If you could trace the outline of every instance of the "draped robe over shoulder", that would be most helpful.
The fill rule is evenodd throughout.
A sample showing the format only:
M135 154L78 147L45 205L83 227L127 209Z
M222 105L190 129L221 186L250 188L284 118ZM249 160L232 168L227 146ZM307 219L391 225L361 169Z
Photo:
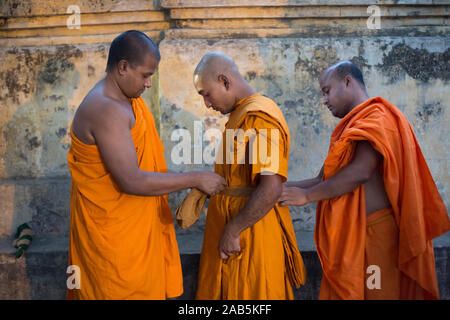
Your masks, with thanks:
M385 189L391 204L395 225L385 220L384 225L370 226L372 217L366 218L364 185L345 195L335 198L318 202L316 216L315 241L323 272L319 299L364 299L367 293L365 264L366 260L376 248L396 243L396 247L392 248L394 262L389 264L390 268L381 268L381 278L388 276L397 271L401 273L399 292L398 299L439 299L432 239L448 231L450 226L446 208L439 194L412 129L406 118L394 105L382 98L378 97L368 100L355 108L341 120L331 136L329 152L324 164L323 180L327 180L352 161L357 141L367 140L383 157L382 172ZM397 232L395 239L389 234L374 242L377 228L381 232ZM386 295L380 294L378 298L389 297L386 291Z
M71 198L71 224L69 254L69 265L78 266L80 271L80 289L68 289L67 299L162 299L181 295L183 291L180 258L167 196L139 196L126 194L121 191L103 162L97 146L84 144L71 131L72 144L68 154L68 164L72 179ZM153 117L142 98L132 99L132 106L136 120L131 132L140 169L153 172L167 172L166 164L163 154L163 146L156 130Z

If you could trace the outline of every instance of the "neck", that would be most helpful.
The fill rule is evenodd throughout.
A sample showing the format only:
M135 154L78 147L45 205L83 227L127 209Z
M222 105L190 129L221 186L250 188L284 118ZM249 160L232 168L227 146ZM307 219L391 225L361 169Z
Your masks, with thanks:
M363 103L369 99L369 97L365 89L366 88L361 88L358 92L358 93L355 97L353 102L352 100L352 106L349 111L349 112L359 105Z
M238 87L239 88L236 94L235 100L235 104L239 101L246 98L251 96L252 95L256 94L256 91L249 85L245 79L243 79L242 78L241 83Z
M125 95L120 87L117 82L113 73L114 72L109 72L111 73L107 73L107 74L103 80L104 88L104 94L109 97L113 99L126 102L130 102L130 98Z

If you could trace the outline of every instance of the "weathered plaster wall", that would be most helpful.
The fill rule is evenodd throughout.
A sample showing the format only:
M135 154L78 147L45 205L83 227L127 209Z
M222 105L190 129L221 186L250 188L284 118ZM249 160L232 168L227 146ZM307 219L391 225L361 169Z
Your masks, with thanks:
M30 221L37 235L63 236L68 234L70 182L66 162L70 125L74 112L89 89L103 77L109 43L118 33L131 28L143 30L160 44L162 59L152 90L145 91L144 98L153 112L165 146L165 153L169 168L176 171L205 168L213 169L211 165L175 165L170 156L176 141L171 141L171 133L178 128L188 128L193 134L193 120L202 120L204 128L223 128L226 119L215 112L206 109L192 84L192 72L202 55L213 50L224 52L234 58L241 71L256 90L270 97L280 105L289 124L292 137L289 174L291 179L306 178L318 172L326 154L329 136L337 122L322 105L317 78L323 69L340 59L351 59L363 69L370 96L383 96L398 106L411 122L442 196L448 208L449 188L448 152L449 48L448 5L434 5L428 0L416 6L416 1L382 1L382 8L387 13L380 30L368 30L366 26L368 1L316 1L306 4L300 1L212 1L215 7L202 8L202 1L137 1L129 6L122 1L96 1L82 2L81 30L65 28L67 1L54 0L51 6L37 6L31 1L24 1L15 6L11 0L0 4L0 174L0 237L10 236L19 224ZM314 225L314 205L292 210L296 230L312 230ZM202 232L205 215L192 228L181 233ZM172 209L176 207L185 192L170 196Z
M322 104L322 98L318 83L318 76L328 66L342 59L351 60L361 66L370 96L382 96L397 105L411 122L442 196L448 206L449 190L448 151L448 110L444 106L448 104L448 73L450 48L448 39L444 41L430 37L410 38L389 37L373 38L345 37L339 38L255 39L210 41L206 40L163 40L160 45L162 56L160 71L161 110L164 120L161 129L161 135L166 148L166 159L170 159L172 147L180 141L171 141L172 128L188 128L193 133L193 120L202 120L206 129L212 126L221 127L226 119L217 112L206 109L201 99L191 84L193 70L203 54L213 50L229 54L236 62L241 72L257 91L270 97L279 104L287 120L292 136L289 164L289 179L309 178L318 173L327 153L330 134L338 122ZM315 205L291 209L296 230L312 230L314 226ZM172 165L173 170L198 168L196 165ZM177 69L177 73L169 72Z
M4 62L0 67L0 78L5 82L0 91L0 238L14 233L17 226L25 222L31 222L35 235L66 235L69 229L70 191L70 177L67 165L67 153L70 146L70 125L77 107L91 88L103 77L109 45L97 44L12 48L0 48L0 61ZM152 108L158 104L151 102L155 94L154 88L143 95L158 120L159 109Z

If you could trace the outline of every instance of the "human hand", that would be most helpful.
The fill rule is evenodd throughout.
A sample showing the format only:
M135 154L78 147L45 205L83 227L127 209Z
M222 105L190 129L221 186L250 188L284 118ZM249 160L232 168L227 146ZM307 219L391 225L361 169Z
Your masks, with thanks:
M240 253L241 252L240 241L240 234L238 233L233 232L232 229L229 224L225 227L225 228L222 234L219 244L219 255L221 259L227 259L231 256L236 253Z
M221 176L215 173L208 171L199 171L201 172L196 172L196 176L194 177L195 181L195 187L210 196L213 196L221 191L225 188L226 184L225 179Z
M306 189L304 189L296 187L291 187L283 185L282 188L282 192L278 202L280 206L303 206L307 204L309 202Z

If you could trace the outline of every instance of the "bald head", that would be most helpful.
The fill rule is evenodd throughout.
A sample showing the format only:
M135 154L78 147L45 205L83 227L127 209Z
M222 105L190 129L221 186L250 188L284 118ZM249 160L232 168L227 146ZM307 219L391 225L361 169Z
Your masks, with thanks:
M324 103L335 117L342 118L346 115L355 107L368 99L368 98L362 74L359 68L353 63L349 61L341 61L328 68L321 76L319 80L320 87L324 98Z
M106 71L109 72L115 68L121 60L125 60L133 66L140 65L144 62L145 56L149 54L158 61L160 60L160 54L157 46L148 36L141 32L136 30L131 30L124 32L115 38L112 42L110 46Z
M225 75L229 77L233 77L240 73L236 65L232 59L228 56L224 54L217 52L210 52L203 57L197 66L194 72L194 78L199 77L205 80L208 79L212 79L216 80L221 75Z
M321 76L321 80L325 80L328 77L335 76L337 79L342 80L347 76L351 76L355 80L356 80L358 84L365 88L365 84L364 82L362 73L358 66L350 61L340 61L327 69Z
M231 58L224 54L217 52L210 52L203 57L195 69L194 74L194 85L197 91L203 98L207 108L211 108L224 114L230 113L235 108L236 102L255 93L254 91L240 73L237 66Z

